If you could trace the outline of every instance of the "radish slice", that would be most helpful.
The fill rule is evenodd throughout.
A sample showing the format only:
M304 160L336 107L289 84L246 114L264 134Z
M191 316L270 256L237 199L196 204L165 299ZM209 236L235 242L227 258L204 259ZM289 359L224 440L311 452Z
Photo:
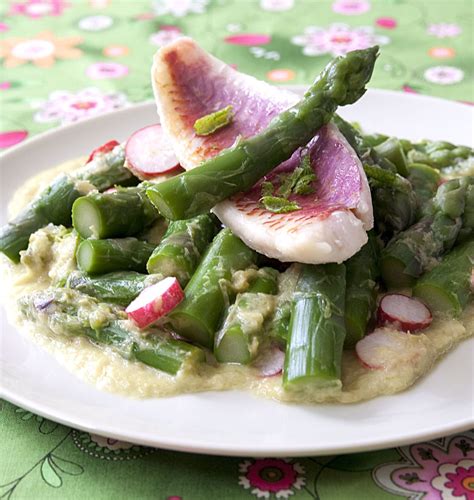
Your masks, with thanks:
M257 359L253 366L259 371L260 376L264 377L268 377L275 376L281 373L283 369L285 354L278 346L272 345L269 349L263 352L263 354L259 357Z
M109 188L104 191L105 194L109 194L114 193L118 191L117 188L113 187Z
M171 143L165 134L161 125L155 124L141 129L132 134L128 140L125 147L125 153L128 167L134 174L143 179L150 179L159 175L170 172L180 167L177 157L176 157Z
M175 308L184 299L184 294L177 279L173 277L167 277L159 282L150 286L145 288L129 305L125 311L138 327L145 328L159 319Z
M428 307L418 299L399 294L386 294L380 302L377 313L378 324L382 326L390 326L402 331L417 331L428 327L432 321L432 316Z
M104 154L111 151L112 150L117 146L119 145L119 142L115 140L112 140L95 149L91 152L91 153L86 163L88 163L93 160L96 155L99 154Z
M364 367L371 369L386 369L409 364L416 365L421 357L426 354L426 348L423 344L422 337L406 334L383 328L379 328L356 343L355 349L357 356Z

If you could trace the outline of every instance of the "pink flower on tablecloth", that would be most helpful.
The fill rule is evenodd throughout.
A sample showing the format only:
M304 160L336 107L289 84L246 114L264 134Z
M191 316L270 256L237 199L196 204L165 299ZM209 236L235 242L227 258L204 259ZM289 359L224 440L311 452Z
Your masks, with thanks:
M129 71L128 67L122 64L114 62L97 62L99 63L94 63L87 67L86 71L86 75L90 78L95 80L104 79L113 79L122 78L126 76Z
M424 75L425 80L434 83L442 85L450 85L458 83L463 80L464 76L464 72L459 68L451 66L435 66L429 68L425 70Z
M14 67L30 62L39 67L43 68L47 68L51 66L55 63L55 59L71 59L80 57L83 52L74 46L82 42L82 38L77 36L63 37L57 37L49 31L45 31L35 36L24 38L5 38L0 41L0 58L4 58L4 66L9 68Z
M29 133L25 130L18 130L14 131L0 132L0 149L5 149L17 144L25 140Z
M235 45L246 46L256 46L269 44L271 41L271 36L266 34L250 33L242 33L238 34L230 35L224 38L224 41L229 44Z
M68 91L55 91L51 93L46 101L40 103L39 108L33 118L38 122L43 123L60 122L62 125L75 122L89 117L117 109L128 105L129 103L125 94L117 92L105 92L97 88L91 87L79 91L75 93Z
M306 483L304 468L298 463L285 459L278 459L264 458L266 459L245 460L239 464L239 471L243 474L239 476L239 484L246 489L250 489L253 494L260 498L270 498L270 495L280 498L287 498L295 493L295 490L300 490Z
M1 82L0 83L0 90L7 90L11 88L11 83L8 81L3 81Z
M458 36L463 31L459 25L452 23L435 23L437 24L432 24L428 26L427 32L432 35L438 38L449 38Z
M395 29L397 26L397 20L391 17L381 17L376 19L375 24L380 27L386 29Z
M383 489L391 493L415 499L432 500L462 498L466 500L472 500L474 496L474 435L472 431L465 434L439 440L403 447L397 450L402 458L402 462L384 464L376 468L373 475L376 482Z
M359 15L368 12L371 8L371 3L367 0L335 0L332 5L332 10L337 13L345 15Z
M29 0L22 2L13 2L10 7L10 15L23 15L35 19L47 16L60 16L68 5L68 3L63 0Z
M0 32L5 32L9 30L10 29L9 27L6 23L0 22Z
M264 11L279 12L288 11L294 7L294 0L260 0L260 6Z
M159 30L151 35L149 39L150 43L155 46L160 47L164 46L184 36L179 27L170 25L166 26L160 26Z
M154 0L152 3L152 7L156 16L160 16L168 14L177 17L183 17L189 14L200 14L204 13L209 2L209 0Z
M378 44L386 44L390 42L389 38L385 36L375 35L373 27L366 26L353 28L348 25L340 23L333 23L328 28L324 28L315 26L309 26L304 30L304 34L296 36L292 38L292 43L303 47L303 54L309 56L317 56L325 54L330 54L334 56L343 55L350 51L357 49L363 49Z

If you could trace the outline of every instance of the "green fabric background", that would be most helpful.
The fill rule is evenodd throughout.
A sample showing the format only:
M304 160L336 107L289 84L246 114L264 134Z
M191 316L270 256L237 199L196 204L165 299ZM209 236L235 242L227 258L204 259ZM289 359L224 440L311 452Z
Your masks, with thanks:
M150 59L158 46L149 41L154 34L174 29L195 38L210 52L241 70L276 84L274 70L287 77L283 84L309 83L331 57L330 53L307 57L292 40L310 26L318 26L327 33L333 23L344 23L351 37L360 28L371 37L384 37L381 55L370 86L421 93L469 102L474 100L472 46L473 5L471 0L429 1L369 0L273 0L274 10L268 10L272 0L208 0L102 1L20 0L0 3L0 55L2 59L0 86L0 148L5 148L47 129L78 118L77 110L66 107L85 100L78 93L91 86L97 96L110 95L119 107L152 98L149 80ZM287 462L201 456L145 448L104 439L50 422L5 402L0 411L0 498L92 498L221 499L262 498L380 499L414 495L423 492L433 499L452 493L467 499L474 498L474 485L470 492L458 489L462 477L474 477L473 433L422 444L422 449L435 451L436 461L427 451L422 459L416 457L416 446L339 457L291 459ZM33 39L47 30L59 40L68 37L82 37L73 47L80 50L73 59L57 57L49 67L39 67L26 58L13 67L9 58L19 42ZM450 483L446 478L444 494L430 482L443 473L442 464L453 464L457 475ZM84 29L83 19L103 15L109 25L95 31ZM248 33L268 36L242 45L229 42L228 37ZM244 480L254 467L260 467L260 492ZM104 73L97 79L97 62L118 64ZM413 468L402 480L392 471L404 466ZM182 5L203 11L177 15L176 9ZM440 67L442 76L429 77L429 69ZM67 94L67 101L58 104L57 90ZM110 46L121 46L119 53L111 54ZM330 42L328 51L336 50L337 42ZM286 489L277 480L287 478ZM96 105L86 116L101 110Z

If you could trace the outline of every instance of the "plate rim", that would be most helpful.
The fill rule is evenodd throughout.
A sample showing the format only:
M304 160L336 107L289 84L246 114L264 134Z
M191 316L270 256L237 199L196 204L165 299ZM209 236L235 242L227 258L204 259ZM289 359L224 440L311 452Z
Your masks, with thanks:
M365 439L354 445L353 441L319 449L313 446L285 447L260 448L249 451L249 446L233 445L232 449L216 444L204 445L187 440L183 442L176 438L169 439L164 435L157 440L137 432L117 432L84 424L85 419L71 414L65 416L63 411L41 406L39 402L32 402L26 397L16 394L8 388L4 387L0 377L0 397L14 404L66 426L100 435L128 441L142 445L177 451L212 455L241 457L251 455L256 457L269 456L294 456L325 455L360 452L383 449L431 439L458 432L464 432L474 427L474 417L447 422L444 426L436 425L423 430L413 429L410 433L381 440L372 441ZM92 122L99 122L106 116L114 115L118 117L136 111L144 110L154 105L154 100L146 100L123 108L87 118L71 124L55 127L32 137L0 153L0 161L7 161L11 157L22 153L22 149L34 148L36 144L57 134L68 132ZM368 89L369 93L384 96L423 101L427 104L442 101L465 111L474 109L464 103L421 94L410 94L399 91L380 89ZM303 85L283 85L279 88L301 92L307 88ZM461 343L469 348L473 343L474 339L467 339ZM13 327L20 334L17 327ZM67 370L63 365L61 369Z

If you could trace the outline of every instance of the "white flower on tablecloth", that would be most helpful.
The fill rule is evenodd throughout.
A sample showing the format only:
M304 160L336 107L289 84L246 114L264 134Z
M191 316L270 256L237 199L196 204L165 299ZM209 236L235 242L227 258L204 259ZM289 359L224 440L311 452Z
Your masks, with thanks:
M294 6L294 0L260 0L260 6L263 10L277 12L286 11L292 9Z
M250 52L257 58L262 58L276 61L280 60L280 54L276 51L268 51L264 48L255 46L250 48Z
M242 31L242 27L240 24L236 23L230 23L226 25L226 29L228 32L235 33Z
M427 69L424 73L424 78L429 82L438 84L443 85L449 85L453 84L458 83L463 80L464 76L464 72L459 68L451 66L435 66Z
M150 43L158 47L161 47L173 42L178 39L184 36L180 29L176 26L161 26L159 30L151 35L149 38Z
M189 14L200 14L204 13L209 2L209 0L153 0L152 6L155 14L158 16L169 14L178 17L183 17Z
M90 87L81 90L75 93L70 91L58 90L50 93L47 100L37 104L38 110L34 116L35 121L42 123L49 123L58 122L63 125L75 122L92 116L97 115L127 106L129 103L127 97L123 93L111 91L107 92L94 87Z
M292 38L292 43L303 47L303 54L309 56L317 56L325 54L330 54L334 56L343 55L350 51L358 49L364 49L377 44L382 45L387 44L391 41L388 37L375 34L373 28L369 26L354 27L341 23L333 23L328 28L324 28L316 26L309 26L305 29L303 34Z
M85 31L94 32L106 30L112 26L114 22L112 17L104 15L97 15L95 16L91 16L85 17L79 20L78 26L81 30Z
M334 12L345 15L359 15L369 11L371 8L370 2L367 0L337 0L333 2L332 9Z
M450 38L455 37L461 34L462 30L460 26L456 24L452 23L436 23L428 26L427 32L432 35L438 38Z

